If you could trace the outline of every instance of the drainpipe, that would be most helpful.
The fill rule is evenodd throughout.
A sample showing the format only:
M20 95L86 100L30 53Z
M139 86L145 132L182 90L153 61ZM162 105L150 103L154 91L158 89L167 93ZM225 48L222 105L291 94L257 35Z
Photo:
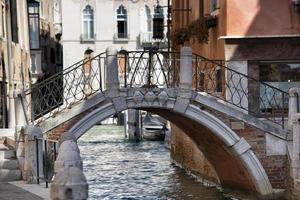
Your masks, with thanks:
M8 125L10 129L12 129L15 133L15 116L14 99L13 92L14 88L13 75L13 68L11 56L12 56L12 49L11 24L10 1L8 0L6 0L6 22L7 42L7 47L8 69L8 81L9 89L8 87L9 93L8 91L9 103L9 121Z

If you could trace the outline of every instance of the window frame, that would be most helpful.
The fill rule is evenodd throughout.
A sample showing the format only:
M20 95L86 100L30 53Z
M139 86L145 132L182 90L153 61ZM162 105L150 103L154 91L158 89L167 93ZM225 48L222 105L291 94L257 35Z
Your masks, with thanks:
M116 31L115 38L120 39L125 39L125 40L129 38L128 29L128 12L127 8L123 5L122 4L118 6L115 13L116 13L116 29L117 29ZM119 22L123 22L124 24L124 31L123 33L119 32ZM118 12L122 7L124 12L125 10L125 13L121 13L119 14Z
M95 34L95 10L93 6L89 4L88 4L84 6L81 13L81 23L82 28L81 41L94 41L96 37ZM86 14L84 13L87 8L90 8L91 13ZM85 29L85 23L87 23L87 29ZM88 16L87 17L87 18L84 17ZM90 16L91 18L88 17Z

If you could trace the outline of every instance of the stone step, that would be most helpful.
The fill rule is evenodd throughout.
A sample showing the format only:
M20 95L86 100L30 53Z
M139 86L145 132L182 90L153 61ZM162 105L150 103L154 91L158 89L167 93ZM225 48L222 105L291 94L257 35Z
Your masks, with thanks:
M14 170L18 170L19 168L18 161L15 159L2 159L4 160L0 160L0 169L5 169Z
M21 171L19 170L12 170L4 169L0 169L0 182L14 181L21 180Z
M15 155L15 151L13 150L8 150L0 149L0 161L6 159L12 159L16 157Z

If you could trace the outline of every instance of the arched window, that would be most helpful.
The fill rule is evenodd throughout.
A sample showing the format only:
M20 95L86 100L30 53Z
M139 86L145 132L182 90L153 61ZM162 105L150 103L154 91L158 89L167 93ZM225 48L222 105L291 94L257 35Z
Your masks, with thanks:
M83 13L83 39L94 39L94 13L93 8L89 5L88 5L84 8Z
M126 8L122 5L117 9L117 26L118 34L118 38L126 38L128 37L127 30L127 12Z

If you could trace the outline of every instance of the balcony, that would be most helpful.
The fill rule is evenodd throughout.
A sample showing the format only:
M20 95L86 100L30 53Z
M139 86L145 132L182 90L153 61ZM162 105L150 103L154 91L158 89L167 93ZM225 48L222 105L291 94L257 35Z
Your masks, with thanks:
M143 32L141 33L140 34L139 41L141 46L144 47L152 46L152 45L156 43L157 44L159 44L161 46L167 46L167 40L166 36L163 40L159 40L153 39L153 33L151 32Z

